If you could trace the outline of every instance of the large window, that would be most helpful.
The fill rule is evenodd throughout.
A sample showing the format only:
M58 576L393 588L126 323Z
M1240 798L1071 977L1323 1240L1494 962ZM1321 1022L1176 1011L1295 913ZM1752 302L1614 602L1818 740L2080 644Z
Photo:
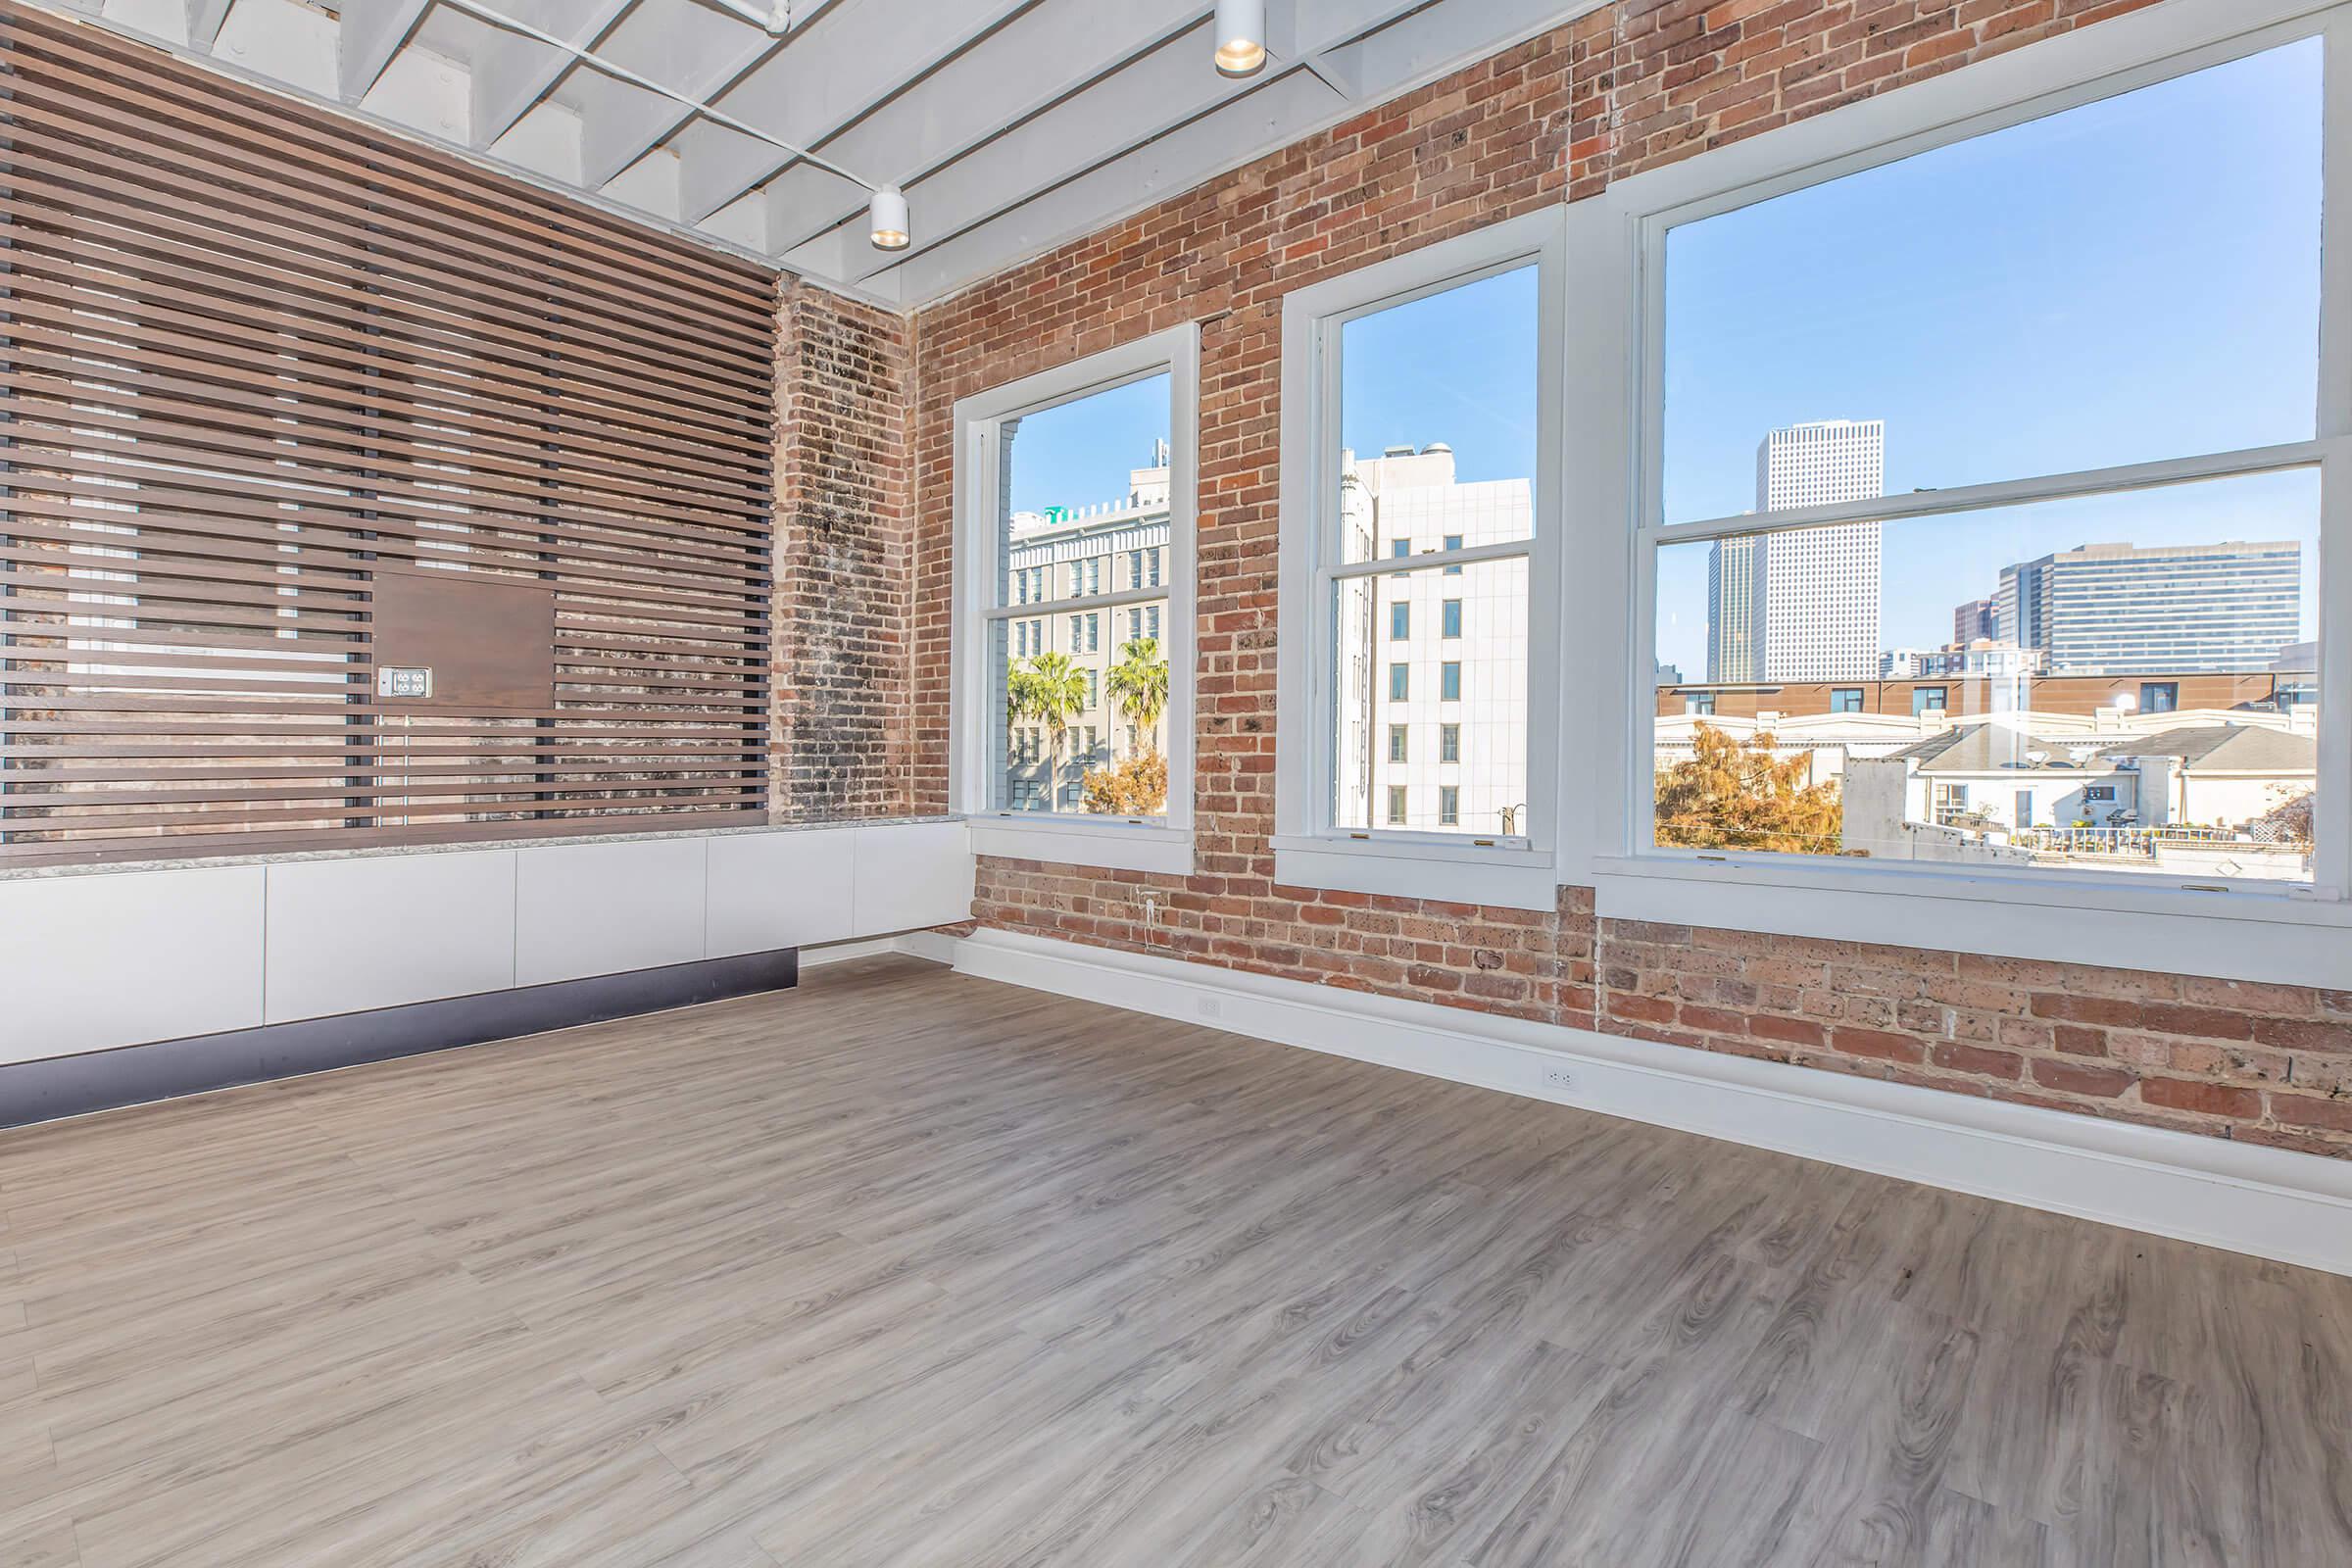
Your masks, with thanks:
M2324 45L2308 36L1778 193L1740 191L1651 220L1654 496L1642 535L1651 573L1655 665L1703 671L1721 706L1710 715L1647 703L1653 788L1644 849L1830 858L2017 877L2145 877L2200 886L2316 885L2335 823L2317 810L2324 714L2284 695L2314 677L2321 634L2324 462L2318 432ZM1910 696L1863 712L1866 680L1900 681Z
M1532 612L1548 594L1557 504L1556 428L1558 218L1541 214L1298 292L1286 301L1282 754L1276 848L1283 880L1380 891L1473 890L1494 901L1550 906L1550 728L1544 705L1531 702L1531 674L1556 658L1556 615ZM1375 737L1419 725L1443 735L1443 745L1402 751L1374 744Z
M2189 0L2130 15L1623 180L1570 208L1571 358L1595 373L1570 385L1571 627L1586 661L1625 671L1589 704L1591 768L1578 765L1576 660L1562 680L1569 808L1591 801L1596 912L1608 916L2273 979L2341 967L2352 869L2351 647L2352 527L2352 157L2322 155L2352 132L2328 120L2352 7Z
M958 404L959 504L956 791L987 850L1152 870L1189 869L1192 570L1196 337L1187 326ZM1062 853L1040 844L1036 831L1072 843Z

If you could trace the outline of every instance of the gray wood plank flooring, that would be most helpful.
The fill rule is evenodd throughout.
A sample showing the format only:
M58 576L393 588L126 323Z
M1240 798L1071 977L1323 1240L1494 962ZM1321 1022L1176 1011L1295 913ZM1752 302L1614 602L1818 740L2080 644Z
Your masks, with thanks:
M2352 1565L2352 1282L978 981L900 958L817 969L800 991L0 1134L0 1568L323 1565L1316 1568L1875 1564L1938 1568Z

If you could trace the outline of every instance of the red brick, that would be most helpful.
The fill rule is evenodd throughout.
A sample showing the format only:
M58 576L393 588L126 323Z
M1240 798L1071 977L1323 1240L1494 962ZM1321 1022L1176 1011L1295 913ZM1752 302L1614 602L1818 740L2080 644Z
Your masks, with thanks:
M1934 1048L1930 1057L1936 1065L1953 1071L2015 1080L2023 1075L2023 1059L2014 1053L1982 1048L1957 1042L1943 1042Z
M2137 1081L2135 1075L2122 1068L2069 1061L2035 1059L2032 1064L2032 1077L2034 1083L2053 1090L2089 1097L2110 1099L2121 1095Z
M1842 1054L1916 1064L1924 1059L1926 1050L1919 1041L1911 1037L1881 1031L1857 1028L1838 1028L1831 1031L1830 1044L1832 1049Z
M2152 1077L2140 1081L2140 1097L2143 1103L2224 1117L2252 1120L2260 1115L2262 1099L2258 1091L2200 1080Z
M2287 1126L2352 1133L2352 1099L2300 1096L2274 1092L2270 1102L2273 1119Z

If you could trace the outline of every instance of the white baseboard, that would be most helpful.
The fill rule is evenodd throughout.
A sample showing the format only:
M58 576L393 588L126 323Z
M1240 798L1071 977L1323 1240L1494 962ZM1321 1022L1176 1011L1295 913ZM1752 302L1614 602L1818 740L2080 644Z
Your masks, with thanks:
M1458 1009L1045 938L984 930L962 939L927 932L921 956L949 956L959 972L1850 1167L2327 1271L2352 1276L2352 1162Z

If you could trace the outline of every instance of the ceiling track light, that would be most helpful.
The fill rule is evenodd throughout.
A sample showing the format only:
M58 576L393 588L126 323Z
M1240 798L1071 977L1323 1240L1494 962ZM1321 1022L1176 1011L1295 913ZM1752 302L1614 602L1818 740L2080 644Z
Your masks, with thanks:
M1217 0L1215 15L1215 66L1220 73L1231 77L1244 77L1255 74L1264 68L1267 59L1266 36L1266 9L1264 0Z
M869 239L875 249L888 252L906 250L910 244L909 209L906 197L897 185L885 184L874 189L869 206L870 224Z

